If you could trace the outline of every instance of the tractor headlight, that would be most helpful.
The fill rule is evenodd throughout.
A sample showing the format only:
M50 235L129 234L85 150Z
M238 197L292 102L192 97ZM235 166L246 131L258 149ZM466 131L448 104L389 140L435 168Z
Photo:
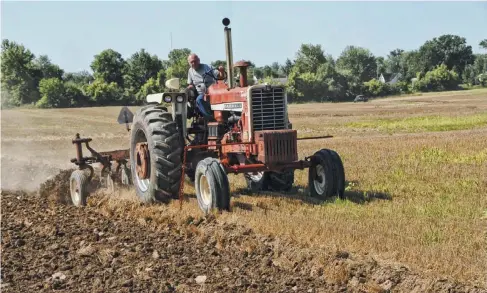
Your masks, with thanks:
M166 95L165 97L164 95L164 100L166 103L170 103L172 100L172 99L171 95Z
M184 97L180 95L176 97L176 100L178 103L182 103L184 99Z

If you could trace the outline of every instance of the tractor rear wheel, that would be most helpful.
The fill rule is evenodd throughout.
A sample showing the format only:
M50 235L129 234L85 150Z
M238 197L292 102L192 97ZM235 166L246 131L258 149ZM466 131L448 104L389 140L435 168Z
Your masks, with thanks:
M209 157L202 160L197 164L195 174L195 188L198 204L204 214L209 214L213 209L224 210L230 210L230 189L227 175L219 161L214 158Z
M336 166L333 158L328 149L323 149L318 151L312 156L312 160L313 164L309 169L308 178L308 185L311 196L323 199L328 198L336 194L335 189L337 185L336 182Z
M183 146L177 126L167 108L160 106L149 105L138 110L134 116L131 133L130 156L130 161L132 180L135 187L136 193L142 202L147 203L158 201L163 201L169 198L178 198L182 162L181 161Z

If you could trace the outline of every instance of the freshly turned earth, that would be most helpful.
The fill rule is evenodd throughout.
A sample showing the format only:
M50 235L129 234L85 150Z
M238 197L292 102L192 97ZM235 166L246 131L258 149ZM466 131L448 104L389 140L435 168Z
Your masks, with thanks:
M298 247L275 238L256 234L245 227L227 223L221 223L213 216L197 219L188 218L180 223L169 218L166 222L152 223L150 218L132 219L123 214L113 214L109 216L101 212L102 202L82 208L67 205L58 199L70 186L65 184L70 174L66 171L43 185L37 194L17 191L2 191L2 224L1 292L232 292L487 292L482 289L468 287L446 280L432 280L412 272L402 265L381 265L369 257L354 257L345 252L327 254ZM65 182L58 186L53 182Z

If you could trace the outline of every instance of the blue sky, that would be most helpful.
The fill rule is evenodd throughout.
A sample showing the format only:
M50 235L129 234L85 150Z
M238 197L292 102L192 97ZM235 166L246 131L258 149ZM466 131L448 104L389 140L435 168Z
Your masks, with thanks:
M8 39L22 43L36 55L47 54L52 61L67 71L90 70L89 66L95 54L104 49L111 48L120 52L124 58L143 48L165 60L171 48L170 36L171 32L173 48L189 48L198 54L204 63L225 58L222 17L230 17L232 29L234 60L248 59L260 66L276 61L282 63L288 57L292 59L302 43L321 44L326 52L336 58L347 45L362 46L371 50L374 55L386 56L392 49L399 48L407 50L416 49L429 39L445 34L456 34L465 37L475 52L481 52L478 43L487 37L487 2L275 2L135 2L113 1L102 2L72 1L45 2L37 1L26 2L14 1L8 2L2 1L1 22L2 39Z

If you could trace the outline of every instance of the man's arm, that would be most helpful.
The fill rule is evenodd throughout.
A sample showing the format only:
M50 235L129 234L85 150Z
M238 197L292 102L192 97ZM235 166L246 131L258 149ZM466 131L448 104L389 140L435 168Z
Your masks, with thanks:
M214 77L217 79L219 78L223 78L224 74L223 72L224 68L223 66L219 66L219 67L215 69L213 66L210 66L211 69Z
M218 69L213 67L212 65L211 67L212 73L216 80L218 76L219 77L220 72L219 71Z
M188 71L188 77L187 81L188 87L193 86L193 81L191 73L191 67Z

